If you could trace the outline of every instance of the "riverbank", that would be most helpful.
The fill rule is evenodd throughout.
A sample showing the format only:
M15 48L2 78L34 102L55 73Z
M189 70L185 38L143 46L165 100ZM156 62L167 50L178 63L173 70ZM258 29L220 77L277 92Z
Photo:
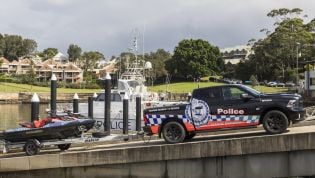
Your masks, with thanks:
M20 92L18 93L0 93L0 104L11 104L26 103L30 103L32 97L34 93L30 92ZM164 95L160 98L166 101L184 101L188 100L188 93L169 93ZM71 103L73 99L74 93L58 93L57 96L57 102L60 103ZM50 101L50 93L46 92L42 92L44 93L37 93L39 97L40 101L40 103L49 103ZM81 102L87 102L88 98L88 97L93 96L93 93L78 93L80 103Z
M26 103L30 103L31 101L31 99L34 93L28 92L21 92L17 93L0 93L0 104L11 104ZM57 96L57 102L60 103L67 103L72 102L74 94L72 93L58 93ZM50 93L46 92L44 93L37 93L39 97L40 101L40 103L49 103L50 101ZM80 100L80 102L87 102L88 98L88 97L93 96L93 93L78 93Z
M0 82L0 92L3 93L12 93L16 92L17 93L22 92L26 92L41 93L50 92L50 87L45 87L33 85L26 84L10 83ZM63 93L91 93L98 92L102 89L86 89L68 88L58 88L58 92Z

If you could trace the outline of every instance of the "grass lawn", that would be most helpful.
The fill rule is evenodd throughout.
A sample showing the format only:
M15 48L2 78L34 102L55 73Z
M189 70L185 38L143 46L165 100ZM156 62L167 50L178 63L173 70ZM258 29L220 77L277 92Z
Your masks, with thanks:
M22 92L39 92L37 93L44 92L50 92L50 87L44 87L36 86L25 84L7 83L0 82L0 92ZM59 88L57 89L58 93L92 93L97 92L97 93L101 90L99 89L77 89L63 88Z
M149 91L160 92L165 92L166 90L173 93L185 93L192 92L192 90L198 88L198 83L196 82L180 82L182 83L177 83L169 84L167 89L167 85L160 85L149 87L148 88ZM287 91L287 88L277 87L258 86L257 86L253 88L264 93L268 93L285 92ZM199 86L200 88L204 87L213 86L224 85L223 83L207 82L199 82Z
M200 88L205 87L212 86L225 85L221 83L209 82L180 82L182 83L177 83L169 84L167 89L167 85L160 85L149 87L148 88L149 91L160 92L165 92L166 90L173 93L185 93L192 92L193 89L198 88L198 84ZM4 83L0 82L0 92L33 92L50 92L50 87L42 87L25 84L8 83ZM78 89L62 88L58 88L58 93L92 93L96 92L96 93L100 92L100 89ZM258 87L254 87L255 89L263 92L264 93L286 92L288 88L276 87L256 86Z

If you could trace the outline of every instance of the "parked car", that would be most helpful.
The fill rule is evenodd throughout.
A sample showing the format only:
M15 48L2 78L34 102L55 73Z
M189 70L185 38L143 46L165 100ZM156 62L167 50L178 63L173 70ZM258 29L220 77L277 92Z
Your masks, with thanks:
M286 82L285 85L287 87L294 87L296 85L292 82Z
M244 84L251 85L252 83L252 81L245 81Z
M277 82L270 82L266 84L268 85L266 86L272 87L276 87L277 86Z
M283 83L278 83L277 86L280 87L284 87L286 85Z

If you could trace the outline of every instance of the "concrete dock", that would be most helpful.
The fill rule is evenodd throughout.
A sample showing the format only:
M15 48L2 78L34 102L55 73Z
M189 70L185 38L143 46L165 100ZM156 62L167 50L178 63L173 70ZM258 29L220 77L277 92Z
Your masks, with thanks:
M199 136L191 142L187 142L178 144L165 144L162 140L152 141L149 145L142 142L137 142L125 144L107 145L97 145L93 148L86 150L79 151L75 150L70 150L66 152L56 152L34 156L23 156L0 159L0 177L47 177L45 178L56 177L277 177L300 176L308 176L315 175L315 126L305 126L290 128L288 133L278 135L267 135L262 131L256 131L244 133L207 136Z

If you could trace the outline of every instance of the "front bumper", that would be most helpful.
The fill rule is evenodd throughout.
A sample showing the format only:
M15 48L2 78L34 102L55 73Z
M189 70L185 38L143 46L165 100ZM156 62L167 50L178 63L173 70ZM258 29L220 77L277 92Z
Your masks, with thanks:
M297 108L299 109L293 109L288 113L289 117L289 118L292 122L293 124L304 120L306 119L306 113L305 109L301 108Z

